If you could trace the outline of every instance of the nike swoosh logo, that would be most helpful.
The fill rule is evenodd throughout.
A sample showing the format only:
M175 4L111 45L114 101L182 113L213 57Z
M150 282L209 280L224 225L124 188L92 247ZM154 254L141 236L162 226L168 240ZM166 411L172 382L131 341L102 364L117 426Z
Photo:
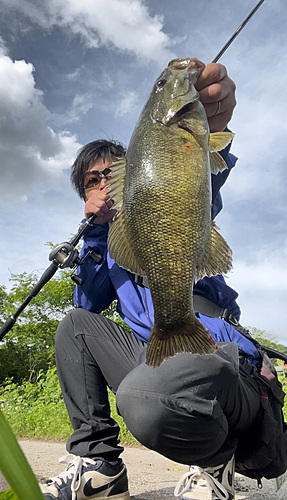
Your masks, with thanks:
M83 492L86 497L90 497L107 489L113 486L119 480L119 476L112 481L102 486L96 488L92 487L91 482L92 482L92 478L89 479L84 486L83 491Z

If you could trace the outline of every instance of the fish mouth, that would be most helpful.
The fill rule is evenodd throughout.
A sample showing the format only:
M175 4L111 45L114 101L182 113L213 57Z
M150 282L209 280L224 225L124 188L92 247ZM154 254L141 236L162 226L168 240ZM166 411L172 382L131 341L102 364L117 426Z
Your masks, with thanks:
M167 122L167 126L173 125L173 124L178 122L179 121L180 121L183 116L193 110L193 103L191 102L185 105Z

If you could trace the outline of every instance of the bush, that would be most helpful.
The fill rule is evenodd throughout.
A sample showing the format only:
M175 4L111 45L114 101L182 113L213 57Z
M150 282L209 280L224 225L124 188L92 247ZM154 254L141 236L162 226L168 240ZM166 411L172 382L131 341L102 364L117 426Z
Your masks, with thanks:
M70 271L62 271L47 283L39 293L22 312L13 328L7 335L0 344L0 385L4 382L7 377L13 377L14 382L20 383L24 380L31 380L36 381L38 373L42 370L47 371L48 367L54 364L54 337L59 321L73 306L73 296L74 284L69 277ZM9 293L5 287L0 285L0 324L5 322L9 316L13 315L22 304L38 281L39 277L36 273L11 275L10 280L13 284Z
M27 381L20 385L13 383L13 380L6 380L6 384L0 391L1 407L13 431L18 438L25 437L41 439L52 439L67 440L72 433L72 429L61 392L55 367L51 367L46 374L41 370L35 384ZM117 414L116 409L115 396L109 390L109 396L111 408L111 416L120 424L120 433L119 438L122 443L131 444L138 444L134 437L130 434L121 417Z

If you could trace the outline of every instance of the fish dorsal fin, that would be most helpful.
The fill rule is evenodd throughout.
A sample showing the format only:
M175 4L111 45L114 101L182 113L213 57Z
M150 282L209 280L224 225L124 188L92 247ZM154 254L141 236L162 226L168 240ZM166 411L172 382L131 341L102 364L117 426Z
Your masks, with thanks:
M133 273L138 275L145 276L146 274L138 263L133 251L130 245L130 240L126 226L125 222L125 218L122 207L117 213L111 225L108 238L108 247L111 258L121 267Z
M234 134L230 132L218 132L210 134L209 142L210 160L210 167L212 174L216 174L228 168L225 161L222 157L218 152L225 148L229 144L233 138Z
M126 157L119 157L116 161L112 163L110 167L111 171L109 175L110 177L108 182L110 187L109 193L110 197L114 202L113 208L115 208L119 211L122 206L123 196L123 192L126 170Z
M232 252L230 248L222 236L218 232L215 224L212 220L211 225L211 235L210 246L205 254L204 258L197 267L196 272L196 280L201 279L206 276L209 277L214 276L218 274L225 274L232 269Z
M144 277L144 272L138 264L130 245L130 239L126 228L124 211L123 206L123 193L126 170L126 157L120 157L110 166L111 170L109 182L110 189L109 194L114 201L113 209L115 207L118 211L111 225L108 238L108 247L111 258L121 267L135 274L138 274Z

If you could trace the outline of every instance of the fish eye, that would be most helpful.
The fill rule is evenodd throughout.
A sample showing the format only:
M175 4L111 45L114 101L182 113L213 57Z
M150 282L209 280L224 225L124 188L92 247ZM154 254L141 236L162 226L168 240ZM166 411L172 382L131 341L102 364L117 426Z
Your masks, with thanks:
M165 85L166 81L165 79L161 79L157 82L157 86L159 87L163 87Z

